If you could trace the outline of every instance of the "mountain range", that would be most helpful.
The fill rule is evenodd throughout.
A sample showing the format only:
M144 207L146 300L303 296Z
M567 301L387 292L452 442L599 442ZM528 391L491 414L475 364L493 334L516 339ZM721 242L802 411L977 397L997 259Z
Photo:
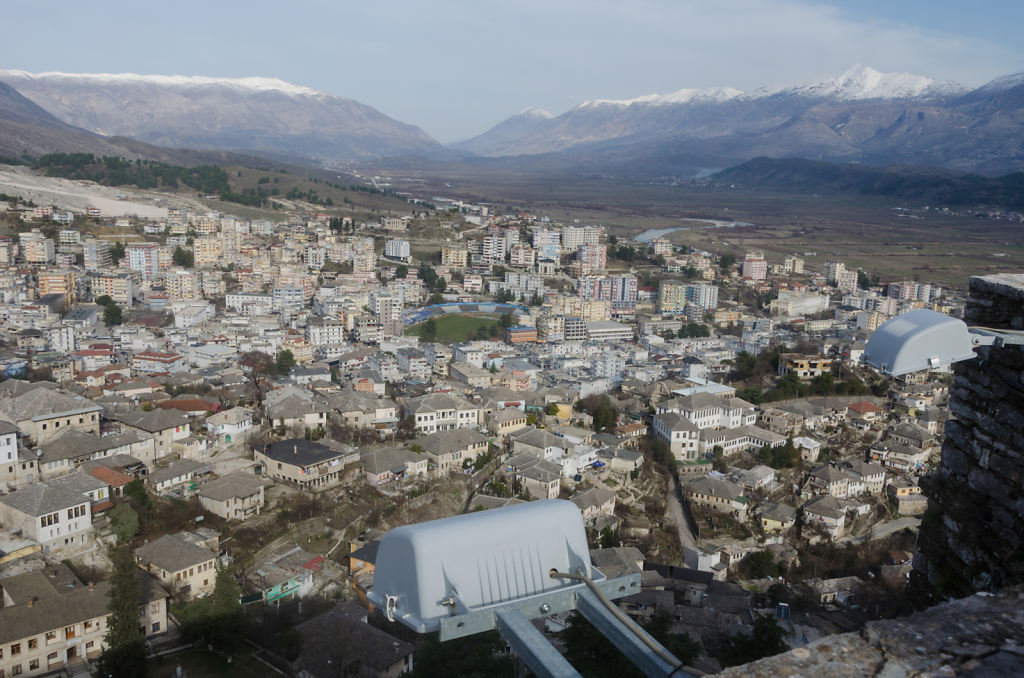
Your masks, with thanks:
M735 88L682 89L670 94L586 101L559 115L530 107L479 136L444 147L418 128L390 118L363 103L270 78L38 73L0 69L0 154L9 157L73 150L178 161L177 154L231 153L322 167L351 163L423 168L453 163L478 169L641 177L704 176L758 157L807 159L878 166L914 165L990 174L1008 173L1024 167L1024 74L1004 77L975 89L918 75L880 72L861 65L833 78L787 87L744 92Z
M330 163L377 156L438 151L442 146L419 128L393 120L363 103L270 78L225 78L123 74L73 74L53 72L35 74L16 70L0 70L0 82L4 82L64 123L104 136L122 136L169 148L236 151L285 161L312 160L318 163Z
M959 170L997 173L1017 170L1024 162L1024 74L1001 78L976 89L911 74L881 72L857 65L841 75L825 81L790 87L743 92L735 88L685 89L666 95L649 95L627 100L592 100L556 116L530 109L508 119L481 135L452 145L456 149L486 157L534 156L562 166L573 165L584 171L688 175L735 165L758 156L793 157L884 165L899 163L941 166Z

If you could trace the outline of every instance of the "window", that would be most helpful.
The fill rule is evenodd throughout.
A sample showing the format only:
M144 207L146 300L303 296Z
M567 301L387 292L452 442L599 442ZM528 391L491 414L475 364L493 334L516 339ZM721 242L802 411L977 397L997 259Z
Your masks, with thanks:
M65 638L70 639L76 637L76 630L74 624L65 628Z
M158 622L154 622L151 627L151 632L154 633L158 633L160 630L160 623Z
M16 643L11 645L11 656L15 656L20 654L21 650L21 643Z
M150 609L153 614L159 613L160 609L160 602L158 601L151 603Z
M56 640L58 634L54 631L47 631L45 635L45 640L48 642L54 640Z
M27 641L27 645L28 649L36 649L38 646L38 640L36 639L30 639Z
M48 662L52 662L57 660L58 656L58 652L52 652L47 655L47 658Z
M94 624L91 620L88 620L84 622L84 628L86 632L93 630Z
M88 650L93 648L96 642L91 640L86 642L85 647Z
M37 670L39 667L39 663L40 665L39 659L34 659L29 661L29 670Z
M22 664L16 664L11 667L11 676L22 675Z

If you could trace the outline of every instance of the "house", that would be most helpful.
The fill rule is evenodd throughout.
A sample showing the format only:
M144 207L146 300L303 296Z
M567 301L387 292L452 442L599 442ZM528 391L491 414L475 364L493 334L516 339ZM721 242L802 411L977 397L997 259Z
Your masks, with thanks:
M244 407L234 407L211 415L205 419L205 427L210 436L225 444L230 444L244 441L253 427L253 411Z
M131 476L103 466L97 466L87 471L88 474L98 479L108 486L110 497L116 497L123 496L125 486L133 480Z
M880 495L883 491L885 487L886 472L883 466L857 459L853 460L841 462L839 465L844 471L853 477L859 479L864 486L867 493Z
M385 447L365 452L361 456L361 461L367 482L374 487L381 487L390 483L395 483L418 476L426 476L428 469L428 458L409 449L397 447Z
M802 436L793 438L794 446L799 450L802 461L809 463L816 463L820 454L821 446L821 442L809 437Z
M821 495L823 494L842 499L862 493L864 486L863 482L853 476L849 473L834 466L826 464L813 469L810 473L801 491L804 496Z
M83 583L64 564L48 564L43 569L3 578L0 583L3 594L3 605L0 610L0 676L33 676L67 671L67 675L80 675L73 672L72 666L83 667L88 673L88 661L96 659L103 648L109 620L109 581ZM151 576L139 571L139 627L147 637L167 633L167 594Z
M820 356L804 355L793 353L781 353L779 359L778 376L785 376L791 374L802 380L808 380L831 372L833 359Z
M901 515L922 515L927 508L928 501L917 484L898 476L893 478L885 488L886 494L890 502L895 505L897 512Z
M301 432L306 429L326 428L327 416L331 409L327 403L312 399L305 399L296 395L287 395L266 404L267 415L273 428Z
M93 515L100 511L111 508L113 505L110 500L110 489L107 483L96 477L83 471L79 471L47 480L46 484L52 487L59 487L85 496L89 499Z
M121 434L104 436L93 435L74 428L64 430L54 438L38 447L37 463L41 477L48 478L75 471L88 462L109 458L118 455L127 455L133 457L147 466L152 466L156 459L156 439L148 434L135 430L128 430Z
M156 404L157 408L177 410L191 416L203 416L209 413L217 412L220 408L220 404L218 400L211 398L206 398L193 394L183 394L169 399L163 400Z
M804 585L821 605L837 605L848 608L857 603L864 590L864 581L856 576L843 577L823 580L819 579L809 579L805 581Z
M417 431L423 433L433 433L437 431L452 430L459 428L476 428L479 423L479 408L459 397L441 393L433 393L407 400L403 405L405 416L413 418L414 426Z
M736 474L733 480L745 489L754 490L764 488L769 488L774 484L775 478L775 469L764 465L757 465L752 468Z
M766 534L781 534L786 532L792 528L795 524L796 518L796 509L784 503L779 502L765 505L760 512L760 521L762 529Z
M935 444L935 438L933 434L925 428L913 423L899 423L890 428L887 433L887 439L895 443L917 448L923 450L928 450Z
M449 375L452 380L466 385L472 388L485 388L489 387L494 376L490 371L468 363L455 362L449 365Z
M816 526L823 530L833 541L843 536L845 525L846 507L842 500L829 495L824 495L813 498L802 507L804 517L805 529Z
M188 370L188 365L183 355L176 353L170 353L151 351L143 351L135 354L131 359L131 367L133 375L140 375L170 373Z
M727 429L754 425L758 419L754 406L750 403L735 397L722 398L710 393L702 392L661 402L656 407L656 414L668 412L676 412L690 421L700 429Z
M884 409L866 401L859 401L848 405L849 417L854 420L868 423L877 421L884 416Z
M395 430L399 422L397 404L389 398L383 398L370 391L343 390L330 396L327 401L328 405L338 413L343 424L358 429L365 429L376 430L381 437Z
M293 664L291 675L301 678L333 678L340 675L362 678L393 678L413 670L415 645L403 641L366 622L366 609L353 602L346 602L295 626L301 638L301 653Z
M488 429L495 435L505 437L519 432L528 428L528 417L523 411L516 407L506 407L490 414L488 418Z
M100 416L104 408L85 397L71 394L51 382L39 382L31 383L15 379L9 379L0 383L0 420L16 425L22 434L38 444L48 441L64 430L73 427L85 432L99 435L100 430Z
M343 480L345 467L359 461L359 453L353 449L343 448L337 449L322 443L296 438L292 438L267 444L263 449L256 449L254 453L256 464L262 466L265 474L272 478L293 484L301 488L317 492L337 486Z
M301 598L309 594L313 587L315 574L321 570L324 558L305 551L299 547L291 544L287 544L261 559L249 569L248 580L262 594L262 602L273 603L290 597Z
M19 445L18 437L19 431L18 427L6 421L0 420L0 484L0 489L11 491L18 489L34 482L38 479L40 474L37 455Z
M692 461L698 459L700 443L700 429L688 418L677 412L665 412L655 416L651 428L656 438L666 442L674 458L679 461Z
M157 495L176 495L191 496L198 486L197 479L209 473L210 467L199 462L187 459L174 461L166 467L156 469L148 474L146 482Z
M730 481L719 478L704 477L689 481L683 485L684 494L691 505L705 506L719 512L734 514L741 521L745 519L748 499L743 495L743 489Z
M259 515L261 509L264 505L264 488L262 483L250 474L237 472L203 483L195 493L204 509L226 520L238 520L243 521L250 516Z
M556 464L528 452L524 452L515 455L506 462L506 473L511 477L513 484L520 484L524 492L537 499L553 499L558 498L560 486L561 467Z
M931 456L931 448L920 448L907 445L888 440L880 444L873 445L869 450L869 455L873 461L877 461L887 468L906 473L920 473L928 469Z
M163 536L134 550L134 554L137 562L143 570L155 577L173 593L189 598L196 598L212 593L215 582L217 557L214 552L197 544L184 533Z
M480 454L487 452L489 444L489 436L471 429L460 429L453 431L441 431L414 439L409 446L419 448L436 470L438 476L460 471L465 463L472 464Z
M0 524L11 533L16 532L42 546L45 554L52 555L76 550L92 542L92 515L90 498L80 493L40 482L0 497Z
M586 525L593 525L595 520L600 516L614 517L616 495L614 491L606 488L592 487L576 495L570 499L580 510Z
M137 431L149 435L154 439L155 455L157 459L173 453L173 443L191 435L191 429L188 416L183 413L173 410L155 409L151 411L140 410L128 413L117 413L112 417L121 423L124 429Z

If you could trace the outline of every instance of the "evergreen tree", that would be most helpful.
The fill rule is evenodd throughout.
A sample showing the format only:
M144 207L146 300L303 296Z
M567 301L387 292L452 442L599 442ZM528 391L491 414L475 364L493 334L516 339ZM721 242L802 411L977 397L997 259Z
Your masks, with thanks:
M139 627L139 607L140 587L138 570L128 546L121 546L110 552L113 568L109 592L111 612L104 641L106 646L98 660L99 675L115 678L140 678L148 675L145 638Z
M283 375L287 375L296 364L294 355L289 349L280 351L275 362L275 366L278 372Z

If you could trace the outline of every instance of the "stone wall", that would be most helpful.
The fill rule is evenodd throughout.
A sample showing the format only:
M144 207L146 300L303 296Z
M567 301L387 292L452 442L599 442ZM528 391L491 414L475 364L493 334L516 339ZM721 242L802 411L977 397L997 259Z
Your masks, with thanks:
M804 678L818 676L833 678L865 678L915 676L1024 676L1024 589L1016 587L991 594L980 594L936 606L907 618L870 622L860 631L824 637L802 647L748 664L730 668L717 675L722 678Z
M951 420L945 426L945 440L938 469L921 482L931 502L922 523L911 589L923 603L936 593L941 597L956 596L1024 582L1024 346L1004 346L978 349L979 358L955 364L950 401ZM1024 274L972 277L964 318L968 325L1017 330L1024 329Z

